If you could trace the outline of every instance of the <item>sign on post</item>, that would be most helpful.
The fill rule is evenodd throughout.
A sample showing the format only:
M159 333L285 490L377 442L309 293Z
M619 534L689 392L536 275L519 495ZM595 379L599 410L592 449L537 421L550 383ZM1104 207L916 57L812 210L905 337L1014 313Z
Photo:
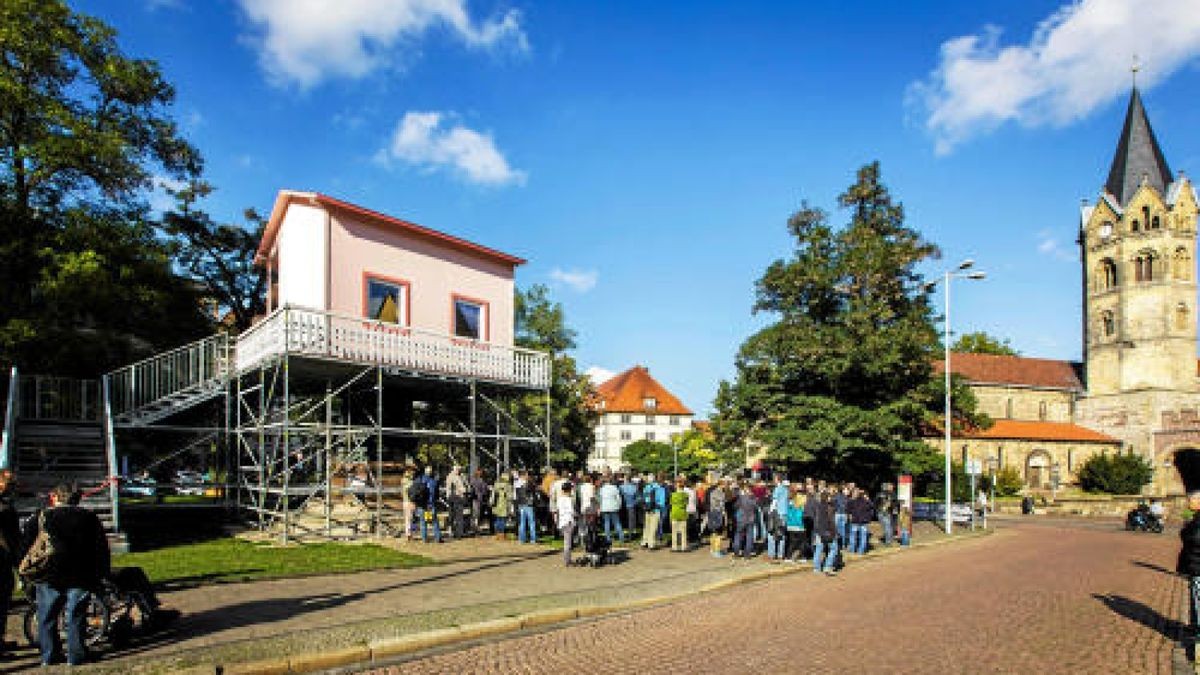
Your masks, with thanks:
M965 472L967 475L977 476L982 474L982 461L977 459L968 459L966 463Z

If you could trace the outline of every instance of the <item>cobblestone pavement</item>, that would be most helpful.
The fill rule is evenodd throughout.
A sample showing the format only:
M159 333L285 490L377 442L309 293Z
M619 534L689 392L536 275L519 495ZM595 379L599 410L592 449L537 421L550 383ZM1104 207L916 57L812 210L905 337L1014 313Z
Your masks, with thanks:
M519 672L886 672L965 673L1170 673L1183 599L1183 582L1172 573L1178 538L1171 535L1136 534L1087 525L1050 527L1010 521L996 536L860 562L851 559L843 573L835 578L806 574L786 576L677 603L403 663L374 673Z

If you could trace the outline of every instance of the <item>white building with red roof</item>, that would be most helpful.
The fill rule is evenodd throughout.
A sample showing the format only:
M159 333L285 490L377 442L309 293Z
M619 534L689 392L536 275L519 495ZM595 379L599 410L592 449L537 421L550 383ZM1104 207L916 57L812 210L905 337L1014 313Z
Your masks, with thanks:
M645 440L670 443L674 437L688 430L692 426L693 412L651 375L648 368L637 365L597 385L595 407L598 413L598 420L595 430L595 447L587 462L590 471L620 471L629 468L622 460L622 451L628 445L639 440Z

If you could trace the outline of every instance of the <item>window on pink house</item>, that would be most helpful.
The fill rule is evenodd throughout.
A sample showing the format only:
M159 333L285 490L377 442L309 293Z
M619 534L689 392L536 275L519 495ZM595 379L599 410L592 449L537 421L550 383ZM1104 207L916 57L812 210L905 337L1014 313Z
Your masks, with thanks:
M453 330L455 336L477 340L486 340L487 306L483 303L461 298L455 298L453 304L453 319L454 323Z
M392 323L407 326L409 318L408 314L409 288L407 283L372 277L367 277L365 291L365 311L367 318L373 319L386 323Z

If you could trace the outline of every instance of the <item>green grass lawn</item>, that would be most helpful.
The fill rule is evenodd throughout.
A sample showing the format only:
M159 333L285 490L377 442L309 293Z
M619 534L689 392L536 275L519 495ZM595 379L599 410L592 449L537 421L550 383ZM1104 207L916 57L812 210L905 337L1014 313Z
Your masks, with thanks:
M371 544L351 544L323 543L282 546L254 543L232 538L221 538L206 541L167 546L150 551L130 553L114 556L113 566L141 566L154 584L172 587L352 572L380 569L409 568L432 564L430 559Z
M151 497L132 497L126 496L120 498L120 505L145 505L168 504L204 504L211 505L220 504L220 498L200 495L163 495L159 498Z

